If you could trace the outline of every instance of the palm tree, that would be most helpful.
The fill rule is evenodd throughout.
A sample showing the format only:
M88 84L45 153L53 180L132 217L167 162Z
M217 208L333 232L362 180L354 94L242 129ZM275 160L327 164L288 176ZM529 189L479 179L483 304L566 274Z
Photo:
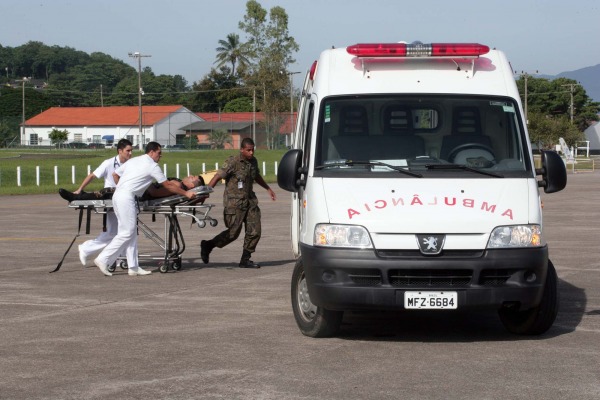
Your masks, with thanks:
M218 40L220 46L216 48L217 53L217 59L215 62L219 68L226 63L231 63L232 66L231 75L235 75L235 70L236 64L243 66L248 65L249 61L247 57L248 51L246 44L240 43L239 35L237 34L231 33L227 35L227 40Z
M224 149L226 144L232 144L233 142L231 134L224 130L213 130L208 135L208 140L211 144L213 148L218 149Z

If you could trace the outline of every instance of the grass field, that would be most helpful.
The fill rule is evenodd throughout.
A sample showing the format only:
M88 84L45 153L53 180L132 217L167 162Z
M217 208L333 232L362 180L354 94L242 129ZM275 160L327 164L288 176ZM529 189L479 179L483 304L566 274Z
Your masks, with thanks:
M116 150L106 150L102 149L94 150L20 150L12 149L8 150L0 150L0 195L38 194L49 193L56 193L60 187L74 191L88 174L88 165L91 172L104 160L116 154ZM240 150L171 150L165 149L160 164L162 169L166 163L167 176L172 177L176 176L176 165L179 164L179 177L187 176L188 166L191 174L201 174L203 162L207 171L214 170L217 162L220 166L228 156L238 154ZM267 170L264 177L267 182L276 182L275 164L279 162L286 150L267 150L257 149L256 154L262 174L263 161ZM103 187L103 180L94 180L85 191L97 190ZM21 186L17 186L17 168L20 168ZM139 150L134 150L134 157L144 153ZM73 167L75 171L75 182L73 185ZM39 170L39 186L36 179ZM57 182L55 184L55 167Z

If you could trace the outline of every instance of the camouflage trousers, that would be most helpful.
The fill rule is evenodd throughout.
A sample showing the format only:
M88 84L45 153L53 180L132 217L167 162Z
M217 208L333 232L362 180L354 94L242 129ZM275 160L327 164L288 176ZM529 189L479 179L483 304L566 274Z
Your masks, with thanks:
M216 247L221 248L236 240L240 235L243 224L245 227L245 235L243 249L251 253L254 252L261 236L261 213L260 209L256 203L251 202L248 208L226 208L224 212L224 219L225 225L228 229L215 236L212 241Z

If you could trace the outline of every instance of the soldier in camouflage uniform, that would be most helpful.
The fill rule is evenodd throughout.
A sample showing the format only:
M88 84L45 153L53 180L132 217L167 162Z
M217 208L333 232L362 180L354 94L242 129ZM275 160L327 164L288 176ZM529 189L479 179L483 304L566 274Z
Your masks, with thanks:
M245 233L242 257L239 264L239 268L260 268L259 265L250 260L251 255L255 250L261 236L261 215L258 200L253 190L253 182L257 183L268 191L272 200L276 200L276 195L264 180L260 174L257 161L253 154L255 145L252 139L246 138L241 141L240 155L229 157L208 184L214 188L219 181L225 179L226 184L223 201L224 209L224 221L227 229L210 240L201 241L201 257L204 263L208 263L210 254L214 247L222 248L237 239L241 233L242 225L245 225Z

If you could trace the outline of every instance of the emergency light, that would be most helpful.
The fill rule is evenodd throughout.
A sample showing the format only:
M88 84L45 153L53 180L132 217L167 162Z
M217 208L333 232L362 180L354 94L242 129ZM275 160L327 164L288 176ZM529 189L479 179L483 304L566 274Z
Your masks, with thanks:
M419 42L415 42L410 44L404 43L378 43L358 44L352 45L347 47L347 52L358 57L476 57L485 54L489 52L489 47L476 43L438 43L424 44Z

